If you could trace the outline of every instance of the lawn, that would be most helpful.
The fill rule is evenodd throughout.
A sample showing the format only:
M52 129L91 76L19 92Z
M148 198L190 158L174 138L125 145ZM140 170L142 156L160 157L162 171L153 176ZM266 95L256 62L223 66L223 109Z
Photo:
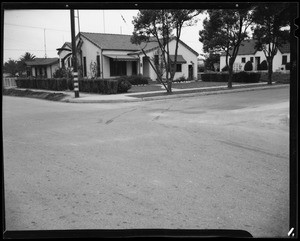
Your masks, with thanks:
M172 88L175 89L183 89L198 88L216 86L226 86L227 84L228 83L220 82L210 82L196 81L198 82L191 81L191 82L172 83ZM132 88L127 92L130 93L136 93L143 92L158 91L165 90L165 88L161 85L160 85L155 82L154 82L147 85L141 86L132 85Z
M205 82L200 80L198 81L190 81L178 83L173 83L172 86L173 89L182 89L201 88L205 87L222 86L227 86L227 82ZM161 91L166 89L161 85L156 82L153 81L153 82L143 86L144 85L132 85L132 88L127 92L130 93L150 92ZM279 83L285 83L289 82L290 75L288 72L287 74L275 72L272 77L274 83L278 82ZM261 82L267 82L267 73L261 73L260 83ZM235 83L234 81L233 86L234 88L234 86L243 83Z

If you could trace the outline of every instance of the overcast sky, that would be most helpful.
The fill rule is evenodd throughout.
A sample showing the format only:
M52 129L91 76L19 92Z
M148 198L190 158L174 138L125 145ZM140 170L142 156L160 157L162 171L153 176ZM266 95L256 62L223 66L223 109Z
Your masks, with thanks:
M4 52L4 63L10 58L17 61L25 52L29 52L33 54L37 57L45 57L45 53L48 58L53 57L58 57L56 49L62 46L64 42L71 42L70 17L70 10L4 10L4 40L3 44ZM138 10L125 10L79 10L80 31L85 32L111 33L116 34L127 34L131 35L133 31L133 26L132 24L133 16L137 16ZM181 36L181 40L187 44L200 54L203 53L202 44L198 41L199 37L198 33L202 26L203 16L199 15L197 25L183 28ZM76 35L78 32L78 19L75 17L76 29ZM77 16L77 10L75 10L75 16Z

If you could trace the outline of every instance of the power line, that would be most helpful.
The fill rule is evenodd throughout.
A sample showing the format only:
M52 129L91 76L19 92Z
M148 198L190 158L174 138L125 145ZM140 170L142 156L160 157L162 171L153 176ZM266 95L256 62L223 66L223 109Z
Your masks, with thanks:
M7 23L3 23L6 25L21 27L31 28L36 29L40 29L45 30L43 29L55 31L70 32L70 30L63 30L59 29L47 28L40 27L30 26L22 25Z
M44 53L45 50L33 49L29 50L31 49L5 49L3 50L10 51L43 51ZM56 50L46 50L48 51L58 52Z

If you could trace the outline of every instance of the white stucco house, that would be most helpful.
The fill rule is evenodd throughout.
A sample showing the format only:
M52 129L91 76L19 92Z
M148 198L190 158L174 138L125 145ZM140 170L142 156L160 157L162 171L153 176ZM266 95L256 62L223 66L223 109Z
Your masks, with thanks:
M255 49L255 40L251 39L252 40L246 40L242 42L239 48L239 51L234 64L234 71L243 71L244 69L245 64L249 61L251 61L253 65L253 71L257 71L258 69L258 64L262 63L262 61L266 60L266 58L263 52L264 51L259 51ZM274 57L273 62L273 72L280 71L285 72L286 70L286 63L290 62L290 47L289 43L286 43L279 47L277 53ZM226 54L222 53L220 57L220 72L226 65Z
M150 77L153 81L157 79L157 76L141 50L142 47L153 64L157 64L160 58L160 54L159 47L157 42L150 42L146 44L138 45L132 44L130 40L131 35L94 33L80 32L76 37L76 41L79 66L81 66L82 75L86 78L96 77L103 78L113 78L118 76L142 74L143 76ZM197 59L198 53L183 42L181 40L179 43L175 79L183 76L190 79L197 79ZM64 45L58 53L61 63L66 63L67 55L71 51L67 50L67 45ZM175 41L173 38L169 43L170 49L170 53L175 53ZM170 55L171 59L174 58L174 55Z
M52 78L55 72L59 67L59 59L57 58L36 58L33 60L29 61L25 61L28 71L27 70L28 76L34 77L51 78Z
M65 42L62 47L57 49L59 57L59 67L62 68L71 68L72 64L72 47L70 42Z

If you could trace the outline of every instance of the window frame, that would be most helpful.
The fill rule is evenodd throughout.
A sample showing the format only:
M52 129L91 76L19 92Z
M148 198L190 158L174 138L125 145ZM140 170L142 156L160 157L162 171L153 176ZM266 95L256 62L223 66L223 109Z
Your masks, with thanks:
M86 58L84 55L83 60L83 76L86 77L87 77L87 67L86 62Z
M110 59L110 75L111 77L120 76L126 76L127 74L127 63L126 61L122 61L114 60L111 58Z
M182 64L181 63L177 63L176 66L176 71L174 72L182 72Z
M282 65L283 65L287 64L288 60L287 62L287 55L282 55Z

